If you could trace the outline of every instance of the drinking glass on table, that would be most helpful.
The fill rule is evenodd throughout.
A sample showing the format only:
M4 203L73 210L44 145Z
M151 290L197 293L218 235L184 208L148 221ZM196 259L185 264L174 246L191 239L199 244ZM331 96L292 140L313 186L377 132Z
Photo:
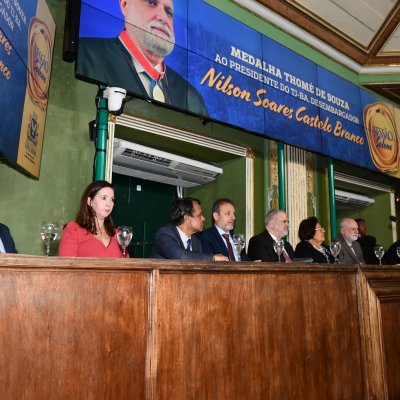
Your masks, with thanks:
M278 261L281 262L281 255L284 249L284 242L283 240L279 240L275 242L274 242L273 246L274 250L278 256Z
M133 234L133 232L132 227L126 226L119 226L117 229L117 238L120 245L122 249L122 257L125 258L126 254L126 250L132 238Z
M233 242L238 256L238 261L241 261L241 252L244 248L245 247L245 243L244 234L238 233L234 233L232 237Z
M41 221L41 237L45 244L45 256L49 256L50 253L51 243L57 238L58 234L59 227L58 223L54 222L47 221L43 221L42 223Z
M374 247L374 251L376 256L379 260L379 265L382 265L382 263L381 261L384 255L385 251L383 246L378 245Z
M340 252L341 248L341 243L336 241L335 241L330 244L330 251L333 256L335 260L335 263L339 263L339 261L337 257Z

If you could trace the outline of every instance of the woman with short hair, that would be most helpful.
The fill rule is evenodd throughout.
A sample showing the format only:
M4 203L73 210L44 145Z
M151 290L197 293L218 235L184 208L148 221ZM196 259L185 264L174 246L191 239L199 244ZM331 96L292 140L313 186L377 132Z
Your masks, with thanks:
M310 217L300 222L298 236L301 241L297 245L295 251L296 258L312 258L314 263L334 263L335 259L328 249L323 243L325 239L325 229L321 225L316 217Z

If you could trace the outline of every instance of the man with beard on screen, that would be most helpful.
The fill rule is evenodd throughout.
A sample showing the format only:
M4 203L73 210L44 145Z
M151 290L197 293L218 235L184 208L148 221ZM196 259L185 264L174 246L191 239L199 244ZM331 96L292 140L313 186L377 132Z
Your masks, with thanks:
M207 115L207 110L203 99L199 92L184 78L165 64L164 57L171 53L175 45L174 22L174 6L172 0L119 0L120 7L125 20L125 27L117 38L79 38L79 44L76 71L78 76L97 82L126 89L128 93L137 95L144 98L150 98L183 110L202 115Z

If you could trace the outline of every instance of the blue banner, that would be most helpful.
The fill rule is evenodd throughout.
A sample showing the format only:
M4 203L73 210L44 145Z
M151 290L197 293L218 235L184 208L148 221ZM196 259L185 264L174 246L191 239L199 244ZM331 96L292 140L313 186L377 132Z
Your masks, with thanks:
M161 2L143 2L121 10L118 1L88 0L82 2L80 37L109 38L102 41L82 40L78 53L76 76L104 84L123 87L137 96L156 99L151 92L151 81L155 79L165 94L161 101L172 107L236 126L255 133L373 170L379 170L398 176L398 132L400 128L400 110L265 36L200 0L168 0ZM151 78L138 62L138 56L116 38L125 28L138 50L161 74L161 78ZM162 55L157 48L159 39L172 45L172 51ZM101 50L101 56L95 54L96 48Z
M0 153L11 162L17 165L33 176L38 178L40 170L41 155L50 80L51 66L55 29L55 24L45 0L33 0L21 2L17 0L0 0L0 91L2 95L0 105L3 110L11 110L3 113L0 128Z

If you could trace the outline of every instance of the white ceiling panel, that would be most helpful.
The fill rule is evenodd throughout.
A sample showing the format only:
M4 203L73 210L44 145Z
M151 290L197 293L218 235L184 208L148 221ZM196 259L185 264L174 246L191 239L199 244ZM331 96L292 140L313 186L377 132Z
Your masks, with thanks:
M330 26L330 28L341 34L353 39L357 43L363 47L367 48L395 5L395 0L300 0L287 0L287 2L292 4L313 16L321 22Z
M393 54L400 55L400 23L389 39L382 48L380 54L381 55L385 55L383 54L387 53L391 55Z
M400 105L400 0L232 0L252 11L283 30L296 37L352 70L357 72L361 77L368 76L365 86ZM258 6L264 6L264 10Z

